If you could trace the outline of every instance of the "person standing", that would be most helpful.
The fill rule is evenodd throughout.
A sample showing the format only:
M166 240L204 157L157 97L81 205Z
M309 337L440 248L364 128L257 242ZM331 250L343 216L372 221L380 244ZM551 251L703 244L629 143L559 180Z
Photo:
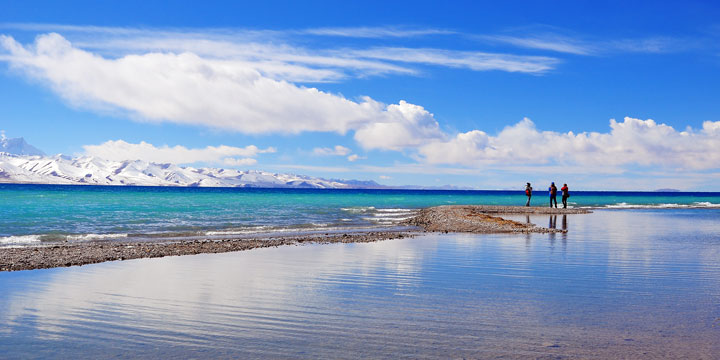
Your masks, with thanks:
M551 209L553 206L553 201L555 205L555 208L557 208L557 201L556 197L557 193L557 188L554 183L555 182L552 182L550 188L549 186L550 204Z
M532 188L530 183L528 182L525 189L525 193L527 197L527 201L525 206L528 207L530 206L530 203L532 195Z
M561 189L562 195L562 200L563 208L567 208L567 199L570 195L569 194L569 189L567 185L565 183Z

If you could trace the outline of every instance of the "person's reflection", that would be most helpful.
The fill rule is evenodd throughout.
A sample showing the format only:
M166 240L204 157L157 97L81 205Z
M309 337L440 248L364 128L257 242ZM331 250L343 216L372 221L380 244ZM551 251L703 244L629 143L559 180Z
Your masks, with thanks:
M550 215L549 219L549 223L548 227L551 229L556 229L556 225L557 217L556 215ZM550 239L551 247L554 248L555 239L556 235L553 231L549 235Z
M529 248L531 243L531 235L528 231L525 235L526 239L526 248ZM531 223L529 215L526 215L526 223L529 224Z
M567 249L566 248L567 242L567 232L568 228L567 221L567 215L563 214L562 217L561 229L564 230L561 237L562 239L563 250Z
M526 249L529 249L531 244L531 235L528 231L526 234L525 232L525 241Z

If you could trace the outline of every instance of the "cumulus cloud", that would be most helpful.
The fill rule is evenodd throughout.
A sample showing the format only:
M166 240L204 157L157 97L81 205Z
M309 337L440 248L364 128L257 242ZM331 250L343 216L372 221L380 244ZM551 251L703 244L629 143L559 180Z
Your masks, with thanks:
M620 166L627 165L658 166L691 169L711 169L720 167L720 122L705 122L702 129L679 131L670 126L657 123L653 119L643 120L626 117L623 122L610 121L610 133L586 132L576 134L572 132L564 133L538 130L533 122L527 118L512 126L508 126L495 136L477 130L461 133L448 141L436 141L419 147L419 152L425 162L432 164L458 164L481 167L489 165L500 166L524 164L535 165L563 164L582 165L589 169L595 166Z
M92 108L107 108L124 110L146 121L197 125L249 134L280 133L294 134L309 131L345 133L350 130L357 130L356 139L366 148L394 149L423 141L416 136L438 137L437 124L429 113L419 106L402 101L397 104L385 105L366 96L355 102L340 96L267 77L245 63L228 60L206 59L192 53L148 53L140 55L127 55L112 60L75 47L58 33L38 36L34 45L25 47L10 37L0 36L0 43L9 54L6 58L11 67L47 84L58 94L76 106ZM382 141L382 137L370 138L369 133L389 137L388 142ZM386 130L397 131L402 138L395 134L379 134Z
M337 144L334 148L322 147L324 148L315 148L312 152L316 155L325 156L329 156L333 155L338 156L344 156L350 154L351 150L348 148Z
M175 123L212 128L248 134L295 134L308 131L344 133L351 132L360 146L367 150L417 151L424 164L452 164L472 167L546 164L576 164L612 166L631 164L699 169L718 168L720 122L706 122L702 129L681 131L653 121L627 118L622 122L611 121L609 133L561 133L538 130L528 118L493 135L477 130L450 136L441 130L433 114L421 106L400 100L397 104L384 104L367 97L352 99L292 83L304 81L336 81L351 76L394 73L415 74L414 65L454 67L480 71L494 70L537 74L552 70L560 60L555 58L427 48L383 47L361 48L307 49L267 39L277 35L267 32L237 34L232 32L188 33L180 31L150 31L121 28L67 27L66 31L84 33L78 45L55 33L38 36L33 44L23 45L11 37L0 35L0 60L8 63L11 68L44 84L76 107L121 110L142 121ZM148 161L185 163L207 161L239 165L252 165L258 152L245 154L234 148L234 152L223 153L216 148L192 149L164 147L138 150L147 143L129 144L119 141L86 147L86 152L97 151L99 156L110 158L123 151L130 156L146 159L143 154L157 151L164 157ZM493 40L518 46L579 54L597 54L597 46L567 37L527 38L504 36ZM342 147L316 149L318 154L345 156L351 162L362 158ZM364 32L352 28L319 30L315 35L353 36ZM364 29L366 37L391 37L393 29ZM662 51L658 41L649 41L636 48L646 51ZM425 36L419 29L417 34L397 32L396 36ZM612 45L632 49L633 42ZM191 156L177 156L184 151Z
M179 145L172 147L166 145L158 147L144 141L137 144L129 143L122 140L108 141L99 145L83 145L85 155L98 157L109 160L121 161L128 160L141 160L150 162L161 163L187 164L203 162L208 163L223 163L227 165L253 165L257 162L253 157L263 153L272 153L276 151L273 147L261 149L254 145L243 147L234 147L222 145L217 147L209 146L204 148L190 149Z
M355 132L354 138L362 146L367 149L400 150L407 147L414 147L432 140L442 139L446 136L440 129L438 124L433 115L421 106L408 103L400 100L400 103L387 106L386 111L387 117L366 125Z
M356 161L360 159L366 159L366 157L363 157L356 154L351 154L353 155L349 155L347 158L348 161L352 162Z

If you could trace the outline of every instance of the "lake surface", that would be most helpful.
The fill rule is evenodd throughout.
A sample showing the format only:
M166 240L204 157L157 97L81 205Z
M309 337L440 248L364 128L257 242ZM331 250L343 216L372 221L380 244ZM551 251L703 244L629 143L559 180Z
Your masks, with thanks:
M133 260L67 268L0 273L0 357L5 358L286 358L587 358L668 358L717 359L720 352L720 209L637 210L601 210L585 215L518 217L544 226L567 227L568 234L509 234L503 235L429 234L413 238L372 243L293 246L220 254Z
M411 216L415 210L428 206L461 204L510 205L525 205L524 189L516 191L468 191L275 189L141 187L0 184L0 246L42 245L56 242L113 239L125 240L203 238L222 237L269 232L324 231L392 227ZM720 193L601 192L572 192L568 205L576 207L637 208L685 208L689 207L720 208ZM545 206L548 199L546 192L536 189L532 205Z

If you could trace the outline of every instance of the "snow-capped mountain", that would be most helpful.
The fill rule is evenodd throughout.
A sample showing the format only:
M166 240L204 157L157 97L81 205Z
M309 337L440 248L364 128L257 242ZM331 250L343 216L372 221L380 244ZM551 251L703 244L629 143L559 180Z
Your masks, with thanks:
M359 188L351 181L333 180L297 175L270 173L262 171L241 171L230 169L183 167L171 164L158 164L138 160L118 161L105 160L95 157L83 157L73 158L61 155L51 156L33 156L12 154L3 151L0 155L0 183L80 184L111 185L170 186L235 187L313 188Z
M19 155L36 155L40 156L45 155L42 151L34 147L26 142L23 137L17 138L7 138L4 132L0 132L0 152L2 152Z

